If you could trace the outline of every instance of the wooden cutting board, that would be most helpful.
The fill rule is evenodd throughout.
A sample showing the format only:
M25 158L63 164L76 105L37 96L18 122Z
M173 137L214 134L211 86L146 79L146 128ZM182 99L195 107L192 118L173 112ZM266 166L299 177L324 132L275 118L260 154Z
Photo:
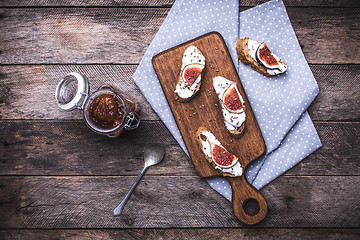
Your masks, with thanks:
M267 211L267 204L261 193L250 185L247 181L245 176L246 168L250 163L264 154L266 150L265 143L254 115L224 40L218 32L211 32L197 38L174 47L158 54L153 57L152 61L154 68L173 114L190 156L199 175L204 178L221 176L220 170L216 170L206 159L196 140L195 134L198 128L203 127L212 132L228 151L239 157L240 163L244 168L242 177L227 178L231 185L233 194L232 199L234 212L238 219L246 224L256 224L265 218ZM238 89L245 102L246 110L246 129L242 137L238 139L232 137L225 127L220 104L217 96L213 88L213 78L217 76L221 76L237 83ZM183 56L185 49L191 45L196 46L206 58L206 65L204 71L200 90L194 98L188 102L184 103L178 102L175 98L174 90L180 74ZM256 209L251 210L247 209L253 203Z

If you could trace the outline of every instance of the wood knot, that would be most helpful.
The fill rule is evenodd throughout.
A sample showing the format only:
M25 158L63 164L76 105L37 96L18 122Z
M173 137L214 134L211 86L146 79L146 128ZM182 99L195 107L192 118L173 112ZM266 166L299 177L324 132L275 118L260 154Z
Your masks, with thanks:
M128 219L127 220L127 224L130 226L134 224L134 220L130 218Z
M191 196L192 195L195 199L196 198L198 197L198 193L196 192L192 192Z

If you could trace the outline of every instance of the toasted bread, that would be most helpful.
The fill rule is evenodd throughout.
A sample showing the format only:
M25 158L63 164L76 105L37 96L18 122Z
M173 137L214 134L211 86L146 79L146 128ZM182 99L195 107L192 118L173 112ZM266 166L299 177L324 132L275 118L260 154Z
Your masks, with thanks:
M243 134L245 130L246 110L245 103L237 87L236 83L221 76L216 76L218 77L213 78L213 85L214 89L217 94L221 107L222 114L224 119L225 126L229 132L232 137L236 138L240 138ZM240 103L241 108L237 109L240 111L232 111L225 107L225 104L222 99L225 93L229 88L234 86L239 96L235 98L242 103ZM230 130L228 125L232 126Z
M233 130L229 130L228 128L228 130L231 136L235 138L240 138L243 134L246 128L245 125L246 127L245 123L247 122L243 122L241 126L238 128Z
M184 52L182 60L182 65L178 80L174 91L175 95L175 99L180 102L185 102L189 101L199 92L205 66L205 58L201 52L197 47L193 46L189 46Z
M203 149L203 147L201 133L205 131L208 132L209 132L206 128L202 127L200 127L196 132L196 139L199 147L203 153L207 161L216 169L225 177L238 177L239 175L237 176L233 174L230 172L225 172L227 171L217 166L213 160L208 157L202 149ZM241 172L240 177L242 174L242 170L243 172L241 165L237 162L231 169L238 165L239 168L241 168Z
M196 137L199 148L202 149L203 146L202 145L201 133L205 131L209 131L206 128L202 127L200 127L196 132ZM216 165L204 152L204 155L208 162L213 165L214 168Z
M251 68L260 73L266 76L271 76L267 71L267 69L259 63L252 58L249 53L248 43L250 39L248 38L242 38L244 39L239 39L236 43L236 49L238 56L238 57L243 63L251 66Z

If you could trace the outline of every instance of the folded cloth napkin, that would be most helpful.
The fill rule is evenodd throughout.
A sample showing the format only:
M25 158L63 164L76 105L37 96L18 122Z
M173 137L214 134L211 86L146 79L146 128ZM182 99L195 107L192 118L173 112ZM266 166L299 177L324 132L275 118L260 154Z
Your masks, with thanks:
M247 169L247 178L257 189L261 188L292 167L321 146L321 142L306 110L318 93L319 89L311 71L302 52L282 1L273 0L248 10L240 13L239 38L248 37L264 43L287 63L288 69L284 74L270 77L266 77L255 71L250 66L238 61L238 72L258 122L267 147L266 155L255 162ZM212 179L209 184L230 200L230 185L221 179Z
M175 138L188 156L188 153L163 92L151 62L153 56L160 52L204 34L213 31L217 31L221 33L225 40L228 46L234 46L238 39L239 15L239 8L238 1L234 0L217 1L195 0L177 0L174 4L141 61L139 66L132 77L134 81L142 92L145 97ZM229 48L233 61L237 63L237 56L235 48Z
M174 4L168 15L145 54L138 68L134 74L133 79L158 115L187 154L186 148L166 100L151 63L151 59L155 54L206 33L216 31L220 32L224 38L234 63L238 67L239 75L257 119L267 147L266 155L251 165L246 174L247 178L255 187L259 189L293 166L322 145L306 110L317 94L319 89L300 48L283 4L281 0L274 0L243 12L239 14L238 0L227 0L209 2L205 0L190 1L186 0L177 0ZM249 37L264 43L287 63L288 69L286 73L275 77L265 77L238 61L235 46L236 41L243 37ZM231 201L231 188L228 182L223 178L215 178L207 180L211 187Z

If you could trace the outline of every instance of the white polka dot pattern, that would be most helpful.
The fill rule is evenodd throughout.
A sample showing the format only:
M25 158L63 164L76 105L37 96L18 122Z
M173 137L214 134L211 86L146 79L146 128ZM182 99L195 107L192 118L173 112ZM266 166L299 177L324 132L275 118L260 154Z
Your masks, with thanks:
M284 6L281 1L271 1L241 13L240 14L240 29L239 34L240 38L248 37L261 42L265 42L270 49L284 60L288 66L288 70L283 74L276 76L266 77L239 61L238 69L239 75L251 104L265 140L268 154L277 148L291 127L308 107L318 93L318 87L304 56L303 55L288 17Z
M256 187L260 188L294 165L322 145L307 113L303 114L318 92L318 87L302 53L290 23L283 3L278 0L272 1L240 13L240 25L239 21L239 6L237 0L217 0L213 1L199 0L190 1L186 0L177 0L174 4L168 15L145 54L138 68L132 77L148 101L183 149L188 154L186 148L166 100L151 63L151 59L155 54L211 31L217 31L221 33L225 40L235 65L239 67L239 75L258 121L266 143L268 156L256 161L248 170L247 177ZM250 37L260 41L265 41L271 50L284 59L288 66L288 73L275 77L265 77L252 70L250 67L238 62L235 48L235 44L239 37ZM223 178L208 179L210 186L231 201L231 188L228 182Z
M265 167L270 162L274 161L274 156L278 157L282 154L289 156L290 152L283 152L279 145L288 142L293 133L292 127L294 128L302 122L301 126L308 130L307 142L302 143L299 139L295 138L291 139L293 145L299 144L303 144L303 149L307 156L321 146L319 138L309 116L306 112L306 110L318 93L319 89L311 71L302 52L282 1L274 0L240 13L239 38L249 37L260 42L265 42L271 50L283 59L288 64L288 70L283 74L276 76L266 77L255 71L248 65L246 65L239 61L238 72L258 122L267 147L267 154L264 158L259 159L248 168L247 175L248 181L254 184L260 179L265 184L261 185L257 184L256 187L260 188L285 171L291 168L302 159L298 160L299 153L296 157L277 162L275 161L274 167ZM293 148L295 152L299 150Z
M305 112L292 128L276 150L267 155L266 159L263 165L257 175L254 179L252 183L255 188L260 189L286 171L298 163L321 146L321 143L315 128L307 112Z
M146 52L138 68L134 74L133 79L153 108L178 142L187 155L189 156L163 92L160 84L157 79L156 74L151 64L151 60L154 55L160 52L209 32L214 31L220 32L224 38L227 46L234 46L238 38L238 28L239 8L238 1L230 0L211 1L201 0L196 0L189 2L185 0L177 0L174 4L168 15ZM238 64L237 57L235 48L229 48L230 53L234 63Z

